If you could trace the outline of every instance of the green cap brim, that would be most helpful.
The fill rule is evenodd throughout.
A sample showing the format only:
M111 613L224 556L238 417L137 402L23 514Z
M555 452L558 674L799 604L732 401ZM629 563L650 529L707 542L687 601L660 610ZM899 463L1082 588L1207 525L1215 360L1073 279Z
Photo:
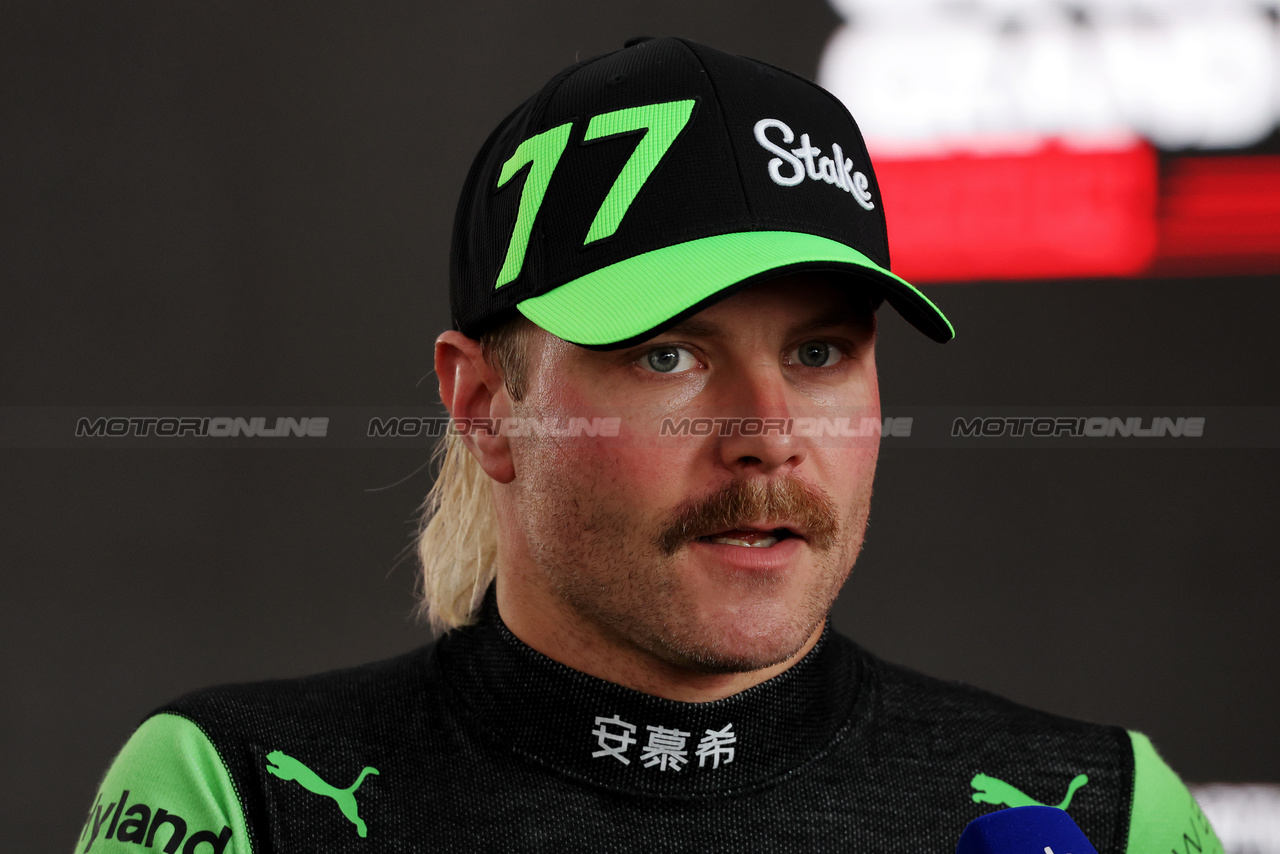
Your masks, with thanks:
M682 318L749 284L779 275L807 270L846 272L861 277L909 322L936 342L952 340L955 329L939 309L916 288L855 249L831 239L804 233L780 231L753 231L710 236L664 247L627 259L568 282L543 295L524 300L516 307L526 318L560 338L587 347L606 348L621 347L642 341Z

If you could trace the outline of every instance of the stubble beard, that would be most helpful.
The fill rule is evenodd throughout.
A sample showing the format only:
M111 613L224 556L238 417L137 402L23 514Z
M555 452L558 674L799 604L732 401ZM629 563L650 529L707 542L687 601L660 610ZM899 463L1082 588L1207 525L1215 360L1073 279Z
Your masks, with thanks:
M673 667L697 673L723 674L751 672L785 662L802 649L827 616L862 546L870 503L873 472L868 472L843 520L831 499L812 487L800 486L810 510L810 523L816 526L813 539L804 546L813 565L811 578L795 605L778 601L776 594L788 579L762 575L732 579L732 592L756 600L743 616L745 622L759 621L764 628L731 638L725 629L706 617L682 580L682 564L690 560L689 549L699 530L689 526L689 517L729 520L721 529L732 528L732 517L743 523L773 514L761 510L778 506L778 491L745 496L730 484L728 502L742 512L738 517L716 515L725 505L724 489L683 506L661 520L638 526L634 514L595 491L596 479L587 484L542 483L525 493L524 511L532 556L557 596L582 620L614 645L638 651ZM788 500L795 502L797 494L793 489ZM672 534L681 525L685 533Z

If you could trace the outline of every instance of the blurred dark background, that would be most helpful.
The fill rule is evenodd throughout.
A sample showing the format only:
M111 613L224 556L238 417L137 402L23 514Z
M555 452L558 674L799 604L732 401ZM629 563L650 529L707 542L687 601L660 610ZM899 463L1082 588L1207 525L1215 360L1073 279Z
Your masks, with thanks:
M426 406L436 403L430 346L447 321L447 253L453 208L471 157L497 121L559 68L641 34L679 34L811 75L838 17L820 0L400 3L13 3L0 7L0 348L0 406L69 406ZM404 557L428 480L426 443L411 448L4 448L0 622L0 818L6 851L69 851L105 766L142 716L173 695L214 682L294 675L385 657L429 640L412 619L414 562ZM902 446L883 450L868 544L836 609L836 625L881 655L938 676L969 681L1043 709L1144 730L1188 781L1280 781L1278 593L1274 540L1280 452L1273 448L925 449ZM1066 281L932 286L960 333L949 346L933 345L890 313L882 315L880 370L886 415L929 406L1177 406L1280 406L1279 277Z

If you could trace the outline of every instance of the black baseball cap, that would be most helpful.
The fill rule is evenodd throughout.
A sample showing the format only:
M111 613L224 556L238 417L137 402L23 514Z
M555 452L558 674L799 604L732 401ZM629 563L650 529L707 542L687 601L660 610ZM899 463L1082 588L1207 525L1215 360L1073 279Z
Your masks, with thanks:
M612 349L637 343L747 286L800 270L844 273L851 288L868 288L934 341L945 342L955 336L950 322L921 291L890 271L887 232L879 190L861 133L844 105L827 91L791 72L682 39L660 38L630 41L624 49L568 67L508 116L488 138L469 171L456 215L451 253L450 294L454 327L473 338L517 311L554 335L587 348Z

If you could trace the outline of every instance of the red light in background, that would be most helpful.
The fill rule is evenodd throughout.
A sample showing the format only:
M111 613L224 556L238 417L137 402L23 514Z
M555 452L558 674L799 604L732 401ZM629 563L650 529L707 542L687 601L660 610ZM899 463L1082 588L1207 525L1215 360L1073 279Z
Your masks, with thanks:
M893 269L909 281L926 281L1280 273L1280 155L1170 156L1160 165L1155 151L1144 142L1120 151L1080 152L1049 145L1032 154L989 156L968 155L922 159L876 159L876 171L887 215Z
M987 156L970 155L925 159L877 159L875 168L886 211L893 269L909 281L940 281L1141 275L1150 265L1156 253L1157 157L1150 145L1140 141L1122 150L1079 152L1050 143L1031 154Z
M1151 272L1160 275L1196 275L1210 273L1263 273L1280 271L1280 156L1217 156L1172 158L1166 165L1158 211L1158 256Z

